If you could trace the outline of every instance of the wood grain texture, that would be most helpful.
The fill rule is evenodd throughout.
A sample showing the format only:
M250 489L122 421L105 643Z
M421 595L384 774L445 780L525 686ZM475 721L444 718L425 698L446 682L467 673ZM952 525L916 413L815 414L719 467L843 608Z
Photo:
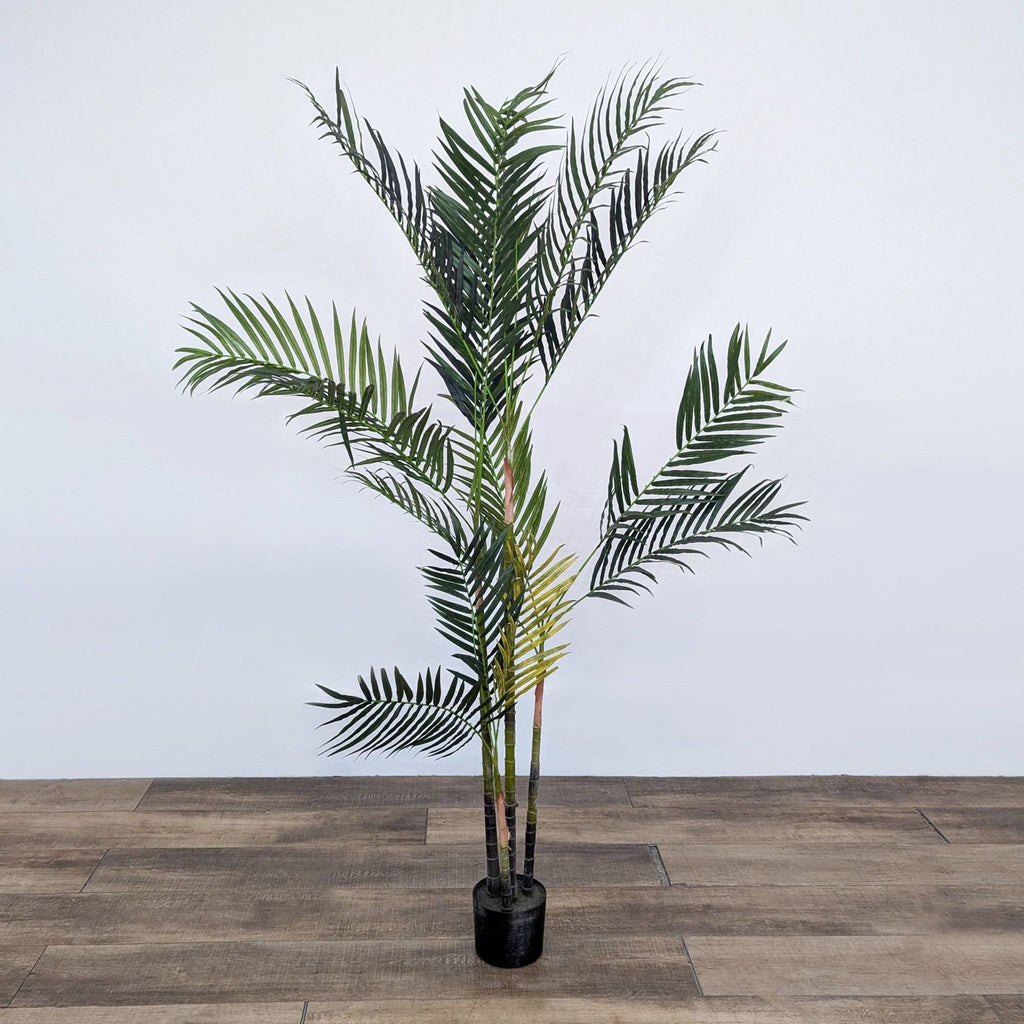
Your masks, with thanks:
M942 844L942 839L914 808L892 810L881 808L803 809L792 812L766 811L754 804L743 806L733 805L716 812L712 809L683 811L650 809L543 807L539 822L540 842L672 844L695 843L869 842L896 844ZM476 840L481 830L480 815L469 808L430 808L427 826L427 843L467 843Z
M777 806L793 809L810 806L835 807L846 805L897 807L922 807L927 804L949 807L1024 807L1024 777L840 776L749 776L696 778L674 777L625 778L624 782L634 807L677 808L758 804L762 807Z
M204 810L244 812L263 811L330 811L343 808L384 807L482 807L482 791L480 781L474 776L428 776L406 777L341 776L301 778L156 779L139 805L139 810ZM544 781L544 804L550 806L630 806L624 782L617 777L552 777ZM525 793L525 779L520 782Z
M41 850L71 846L118 847L131 848L289 846L318 846L341 842L424 843L427 811L413 808L357 809L326 812L259 814L227 814L220 812L85 812L70 814L54 814L46 812L11 812L0 815L0 848Z
M994 1011L1001 1024L1024 1024L1024 993L1014 995L992 996L987 997L987 1001ZM1024 981L1020 987L1024 988Z
M75 811L130 810L136 806L150 785L150 779L0 780L0 811Z
M1001 843L1024 844L1024 806L1018 807L972 807L968 808L922 807L922 811L951 843Z
M0 1024L298 1024L308 999L307 1024L520 1022L579 1024L1024 1024L1024 784L1021 779L833 777L730 779L545 779L537 876L549 886L546 952L540 963L518 973L488 969L473 956L470 887L483 873L480 797L475 777L416 778L99 780L0 783Z
M0 946L202 941L253 941L382 939L464 937L472 935L469 889L345 889L264 891L256 889L0 896ZM548 934L566 932L578 935L657 935L944 934L962 931L1024 931L1024 887L832 886L727 886L719 887L553 886L548 895Z
M431 890L403 889L344 889L264 891L260 889L113 893L88 893L72 896L0 896L0 944L10 945L39 943L46 945L162 942L327 940L467 937L472 935L471 895L468 887Z
M25 942L15 945L0 941L0 1007L6 1006L16 993L43 952L43 946Z
M709 995L827 995L834 992L855 995L1015 994L1024 978L1024 934L1001 934L934 936L900 936L736 937L686 936L686 942L704 992Z
M997 1024L998 1019L992 1007L981 997L963 996L939 998L809 998L767 999L752 997L690 997L669 1001L519 997L513 1001L492 997L440 1000L400 999L338 1003L311 1002L305 1024L483 1024L657 1024L865 1024Z
M947 844L943 843L915 846L876 846L850 843L810 844L702 844L658 846L672 884L699 885L1017 885L1024 884L1024 845Z
M292 1001L287 1003L259 1004L227 1004L140 1006L89 1006L30 1008L0 1010L0 1024L301 1024L303 1002Z
M337 844L319 849L269 847L244 849L238 848L110 850L86 887L86 892L132 892L182 889L197 892L235 888L254 888L270 891L298 888L370 887L415 888L471 887L484 873L483 844L431 846ZM552 884L635 885L661 885L647 846L608 845L570 846L547 845L545 853L543 880Z
M549 928L566 928L580 934L804 935L947 934L957 932L1010 932L1024 929L1024 887L767 886L675 887L667 889L635 889L600 887L568 889L554 888L549 894Z
M488 994L675 998L698 994L681 943L674 939L621 937L578 940L563 935L546 944L544 956L533 965L514 971L495 970L476 959L471 940L420 940L400 942L273 943L215 943L48 947L13 1002L14 1007L195 1002L274 1002L301 999L375 999L393 997L396 992L444 997Z
M0 847L0 893L43 893L78 892L87 881L105 853L104 849L19 850Z

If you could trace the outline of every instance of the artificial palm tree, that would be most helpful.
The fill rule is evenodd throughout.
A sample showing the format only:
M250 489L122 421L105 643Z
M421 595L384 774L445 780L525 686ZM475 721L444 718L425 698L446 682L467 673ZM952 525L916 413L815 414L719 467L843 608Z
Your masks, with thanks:
M358 319L317 313L311 303L220 293L227 312L218 315L196 305L186 327L196 342L179 350L183 385L298 398L302 433L346 450L349 476L420 522L431 535L430 561L422 570L439 632L453 647L453 667L411 674L372 668L351 694L321 685L336 733L325 745L328 754L417 751L444 758L476 738L480 742L486 866L483 894L507 913L537 897L534 874L543 689L567 650L559 635L577 604L591 596L619 602L650 589L664 564L687 570L713 546L741 550L742 539L792 533L802 518L795 503L780 503L780 480L752 481L734 462L773 434L791 401L792 390L765 378L786 343L750 345L747 329L734 328L721 360L709 339L697 349L683 387L667 459L641 486L628 430L614 443L596 544L581 560L553 543L558 507L550 501L548 479L532 462L531 415L617 264L676 189L681 175L715 149L713 132L652 142L674 101L693 84L646 66L605 85L583 121L563 127L548 111L551 74L497 106L471 87L463 92L464 131L442 119L432 184L357 114L337 75L333 109L323 106L304 85L319 127L384 205L412 247L429 287L425 362L441 381L442 415L419 400L421 366L412 378ZM516 727L518 702L533 695L532 746L522 870L517 865Z

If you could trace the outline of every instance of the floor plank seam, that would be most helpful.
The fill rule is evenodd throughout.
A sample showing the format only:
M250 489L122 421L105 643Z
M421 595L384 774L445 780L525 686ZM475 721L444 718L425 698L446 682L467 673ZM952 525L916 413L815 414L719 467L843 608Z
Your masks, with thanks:
M636 806L634 803L632 794L627 779L622 779L622 784L631 808L636 810Z
M136 803L130 810L132 811L137 810L140 805L154 785L155 779L151 779L149 783L143 791L136 802Z
M915 808L925 821L939 836L944 842L951 845L950 841L942 832L920 808Z
M110 851L110 847L104 851L104 852L99 859L78 892L83 894L86 887L92 879L104 859Z
M648 844L647 848L662 886L670 887L671 883L657 844Z
M693 979L700 997L704 997L704 993L698 976L694 962L689 951L684 937L680 935L680 941L692 974Z
M999 1022L1004 1022L1004 1017L1000 1008L993 1000L993 998L999 998L999 996L994 997L990 995L983 995L981 998L990 1009ZM1024 999L1024 992L1017 994L1009 994L1011 998L1020 998Z
M11 1008L20 993L22 989L29 979L38 965L49 946L45 946L40 954L8 1002L3 1005L7 1008Z

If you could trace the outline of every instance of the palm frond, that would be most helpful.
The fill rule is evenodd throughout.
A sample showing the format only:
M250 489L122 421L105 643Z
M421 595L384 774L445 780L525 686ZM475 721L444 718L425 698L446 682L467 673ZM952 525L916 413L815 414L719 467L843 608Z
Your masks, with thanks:
M782 488L782 480L763 480L736 494L747 469L731 474L711 474L701 471L683 471L677 478L677 492L670 497L654 498L639 508L634 504L617 519L600 544L587 595L627 603L619 594L638 595L658 579L651 569L664 562L693 573L693 558L706 555L712 546L747 552L739 538L777 534L793 539L793 532L806 517L794 511L805 503L775 504Z
M661 78L657 68L647 65L631 75L623 73L612 87L602 90L579 131L573 123L547 220L538 240L537 272L532 312L534 336L547 377L551 376L614 269L652 215L672 191L683 170L704 160L715 147L712 131L687 140L681 135L656 149L645 134L661 125L673 99L697 83L678 78Z
M175 369L184 368L180 386L191 393L205 384L210 391L232 386L236 393L252 392L256 397L283 396L307 399L307 403L287 418L304 424L300 433L326 444L344 446L354 467L372 478L382 466L390 475L391 485L373 488L432 528L439 523L448 524L442 536L450 542L453 531L462 537L464 516L447 495L455 480L457 455L449 437L451 427L433 418L430 407L414 408L418 377L409 385L396 351L388 361L379 342L373 347L365 323L358 327L354 315L346 337L335 306L327 332L307 298L305 317L289 296L290 320L272 300L220 292L234 320L234 326L195 304L186 328L200 343L180 349ZM412 492L430 501L417 501Z
M513 530L518 543L524 547L531 539L543 546L558 510L547 512L548 481L543 471L535 481L532 470L532 427L520 401L507 410L501 422L492 425L490 430L476 434L456 428L451 432L451 442L457 456L456 491L495 531L505 527L504 462L509 462L513 487Z
M515 612L507 621L499 639L500 658L496 659L495 689L505 705L524 695L555 672L559 661L568 651L569 643L553 643L555 638L568 622L573 604L567 597L577 575L572 569L576 556L562 556L560 547L539 565L534 565L532 553L525 556L515 547L511 563L518 570L512 591L516 595Z
M724 378L719 372L711 337L695 352L676 415L676 451L641 491L638 484L629 428L624 428L621 443L614 443L605 504L601 515L601 533L610 533L630 511L654 513L699 500L707 493L707 487L726 480L726 474L704 471L694 472L694 467L746 454L778 432L780 419L791 406L794 389L766 380L763 375L785 348L785 342L770 348L770 331L756 356L752 354L748 329L735 326L728 344Z
M532 136L550 131L556 120L544 115L549 75L496 108L473 88L464 91L463 109L472 133L460 134L450 123L441 120L441 147L434 164L446 188L430 190L431 203L453 242L456 270L457 321L445 307L428 306L426 313L433 329L428 351L452 398L469 419L485 430L500 414L535 355L524 311L532 278L537 220L549 195L543 184L543 157L561 146L533 143Z
M643 488L639 487L630 433L624 427L621 441L614 444L590 594L616 600L619 592L637 593L656 580L650 564L665 561L692 572L690 556L705 554L710 545L743 550L735 535L777 533L789 536L805 517L792 511L802 503L775 505L782 482L762 480L735 498L734 493L747 470L732 473L707 469L706 464L748 454L777 431L780 419L789 408L794 389L769 381L763 375L786 347L784 342L772 348L769 334L756 354L751 351L748 331L736 325L729 342L724 376L720 375L711 338L697 350L686 379L676 418L676 451Z
M470 416L473 407L474 383L478 375L472 344L462 336L463 309L473 301L472 272L467 276L467 258L464 248L439 217L430 186L424 184L420 168L416 162L409 162L395 149L387 145L381 133L366 118L360 118L336 71L335 82L335 111L332 116L307 86L292 79L305 93L317 113L312 123L322 130L320 138L332 140L388 210L412 248L436 299L426 307L428 320L440 322L457 357L440 360L439 369L451 399L464 415ZM371 138L368 147L363 131Z
M453 549L458 549L466 544L466 529L464 521L451 503L443 501L408 477L387 469L364 469L358 464L347 469L346 474L354 479L424 525L436 536L443 540Z
M438 633L454 645L454 658L466 666L468 676L484 691L485 702L492 707L497 696L492 689L495 672L500 670L500 636L505 625L516 613L516 598L513 592L514 569L504 561L507 529L495 533L483 523L474 533L466 547L452 554L431 550L436 563L420 568L428 589L428 599L435 613Z
M530 279L535 222L547 198L538 161L557 146L526 144L530 135L550 129L555 119L540 116L550 75L496 108L475 89L464 90L463 108L471 131L462 135L445 120L441 120L441 148L434 165L446 189L424 185L419 166L388 146L379 131L358 115L336 72L334 114L330 113L304 84L298 83L314 106L321 137L331 139L385 205L414 250L436 299L424 307L432 332L427 346L430 362L438 372L453 403L471 423L481 414L485 425L501 412L509 382L523 372L515 363L530 352L529 330L522 326L522 311Z
M302 89L316 112L312 124L321 129L321 139L329 139L337 144L356 172L371 188L391 214L429 275L440 272L434 261L439 247L433 210L423 183L419 166L414 162L408 163L400 153L386 144L380 132L367 120L359 116L352 101L341 84L340 69L335 70L335 112L333 117L306 85L295 79L289 79ZM363 130L364 126L371 142L367 147Z
M368 680L358 676L359 694L342 694L322 684L316 684L332 700L328 702L310 702L311 706L340 711L338 715L323 723L320 728L339 725L338 732L323 744L324 752L330 755L341 753L357 754L383 753L389 756L408 750L415 750L437 757L448 757L480 733L476 687L463 676L453 673L448 687L444 685L440 668L419 674L414 690L396 666L391 681L386 670L371 670Z
M499 471L500 463L493 456L495 447L471 432L454 427L449 437L456 458L455 485L457 492L469 507L473 508L482 522L486 522L495 530L502 528L504 507L502 495L502 483Z
M753 447L771 438L782 425L778 422L791 405L794 389L767 380L762 376L785 348L785 341L770 349L771 335L769 331L759 352L752 357L748 329L736 324L728 345L725 377L721 381L711 338L696 351L685 383L676 421L677 465L694 465L749 454Z

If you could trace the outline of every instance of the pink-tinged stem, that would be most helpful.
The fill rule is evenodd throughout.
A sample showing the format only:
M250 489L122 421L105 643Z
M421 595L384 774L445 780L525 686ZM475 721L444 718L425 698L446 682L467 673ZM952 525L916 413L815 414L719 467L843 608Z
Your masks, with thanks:
M509 833L505 819L505 795L499 788L495 797L498 832L498 855L501 893L503 906L507 909L512 907L512 893L509 862Z

